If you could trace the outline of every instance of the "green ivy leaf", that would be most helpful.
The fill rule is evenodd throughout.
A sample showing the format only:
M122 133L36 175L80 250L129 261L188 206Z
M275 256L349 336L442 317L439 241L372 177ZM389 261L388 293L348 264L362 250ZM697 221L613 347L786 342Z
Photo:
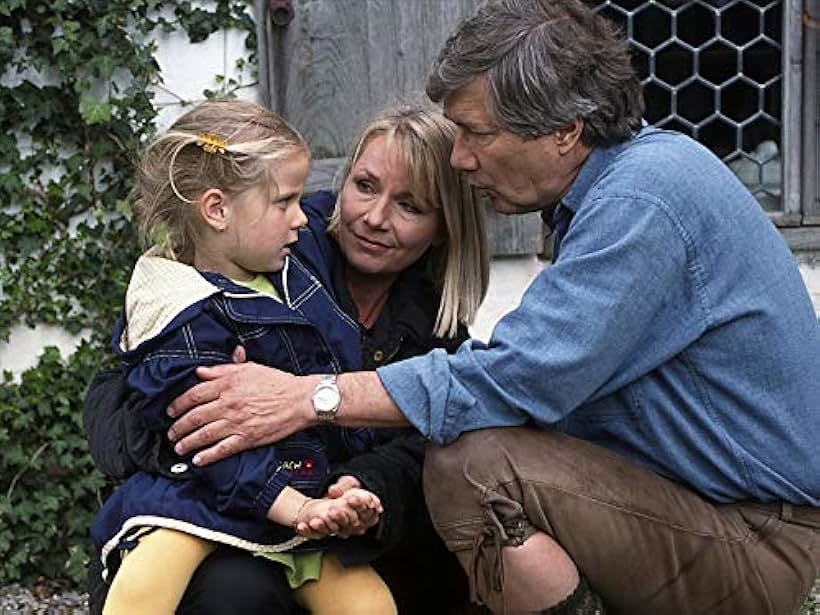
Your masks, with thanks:
M82 30L82 25L77 21L67 20L62 22L63 35L67 40L72 42L77 40L78 36Z
M11 15L13 11L21 7L25 6L25 0L4 0L4 2L0 4L0 14L7 17Z
M10 27L2 26L4 27L0 27L0 46L7 48L14 48L16 45L16 43L13 31ZM2 13L2 9L0 9L0 13Z
M52 50L55 56L59 55L65 51L69 48L69 43L62 37L56 37L52 39Z
M80 101L79 107L79 111L86 124L90 126L98 123L110 121L112 108L110 103L105 103L99 102L89 96L83 96Z
M95 60L93 64L94 72L98 77L106 80L111 77L117 65L115 58L109 55L102 55Z

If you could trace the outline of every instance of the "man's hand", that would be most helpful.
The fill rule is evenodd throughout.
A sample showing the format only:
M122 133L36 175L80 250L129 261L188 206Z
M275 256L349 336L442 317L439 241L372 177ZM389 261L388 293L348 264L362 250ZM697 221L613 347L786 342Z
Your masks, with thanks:
M242 363L198 368L196 373L203 381L175 399L168 408L168 415L177 419L168 432L168 438L175 442L175 451L182 456L200 448L194 459L195 465L207 465L242 451L275 442L311 425L316 419L310 400L317 377L297 377L282 371L252 363Z

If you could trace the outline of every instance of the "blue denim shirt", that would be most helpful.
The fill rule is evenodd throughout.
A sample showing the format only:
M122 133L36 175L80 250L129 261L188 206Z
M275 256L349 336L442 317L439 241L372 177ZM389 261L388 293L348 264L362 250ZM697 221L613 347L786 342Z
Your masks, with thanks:
M556 224L560 256L531 283L519 307L500 320L487 344L468 340L453 357L439 351L377 370L391 397L414 426L436 442L447 443L469 429L529 424L550 427L601 445L720 502L748 499L820 505L820 332L808 295L790 251L756 201L725 165L699 144L679 134L645 128L625 143L593 150L554 214L555 222L572 218L565 232Z

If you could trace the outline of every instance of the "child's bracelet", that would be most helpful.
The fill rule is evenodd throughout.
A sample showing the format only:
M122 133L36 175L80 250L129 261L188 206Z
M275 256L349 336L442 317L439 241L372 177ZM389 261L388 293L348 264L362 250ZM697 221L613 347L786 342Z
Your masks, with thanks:
M297 510L292 521L291 526L293 529L297 528L299 517L304 508L311 502L314 501L314 498L307 497L301 504Z

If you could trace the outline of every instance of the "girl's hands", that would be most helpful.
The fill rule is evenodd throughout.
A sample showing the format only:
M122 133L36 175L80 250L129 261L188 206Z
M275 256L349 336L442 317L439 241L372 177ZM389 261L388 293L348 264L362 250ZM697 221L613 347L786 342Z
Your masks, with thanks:
M296 531L301 535L315 540L334 535L345 538L363 534L371 527L376 524L383 509L377 496L369 491L357 487L348 489L336 498L328 497L310 500L299 510L296 520Z

